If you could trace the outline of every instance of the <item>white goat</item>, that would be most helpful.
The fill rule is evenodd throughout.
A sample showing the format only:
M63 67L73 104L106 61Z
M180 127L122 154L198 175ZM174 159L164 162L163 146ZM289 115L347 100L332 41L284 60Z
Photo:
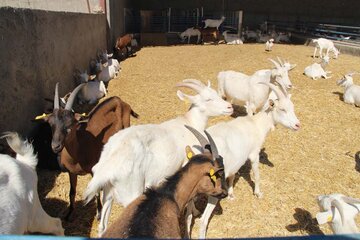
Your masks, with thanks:
M201 33L199 29L194 29L196 28L192 27L187 29L179 35L181 36L180 37L182 41L185 41L186 37L188 39L188 43L189 45L190 41L191 36L197 36L197 43L201 42L200 41L201 35Z
M316 218L319 224L323 224L328 222L334 234L348 234L359 233L359 230L356 224L355 217L360 211L360 200L345 196L342 194L331 194L329 195L320 195L318 198L318 203L320 207L324 212L317 213Z
M85 83L84 85L77 96L80 104L88 103L89 104L93 104L97 102L98 100L107 95L107 90L103 81L88 81L93 79L93 77L88 75L86 70L83 74L78 70L76 70L74 74L74 78L75 78L77 84L80 84Z
M282 42L289 43L290 41L291 35L290 31L289 33L285 34L287 33L280 33L280 34L276 36L275 41L276 43L280 43Z
M108 65L104 67L102 63L101 65L101 61L100 63L98 60L97 65L101 71L96 75L98 81L104 81L102 82L107 83L112 79L113 79L118 75L119 71L117 67L118 66L112 65Z
M292 96L287 94L285 90L280 91L277 87L270 83L261 83L261 85L267 85L278 97L277 101L269 100L269 108L260 112L255 115L240 117L227 122L221 122L206 129L212 137L218 149L218 153L223 157L225 176L228 180L229 185L228 194L230 199L234 199L233 186L235 175L249 158L254 175L255 185L254 194L258 197L263 197L260 188L260 178L258 166L259 164L259 153L268 133L279 123L288 128L294 130L300 129L300 123L294 112L294 106L290 98ZM209 197L208 203L200 221L200 232L199 239L205 239L206 231L209 219L218 201L216 198Z
M218 94L223 97L232 102L234 101L238 104L246 107L247 114L251 115L261 108L264 104L268 98L269 94L269 87L265 85L260 85L256 83L261 82L277 82L281 85L291 89L292 85L288 75L288 68L281 64L271 59L270 60L275 65L274 69L259 70L250 76L239 72L231 71L223 71L218 74Z
M315 43L314 55L313 53L313 58L315 58L318 47L319 49L319 55L321 59L323 57L322 53L323 49L326 49L326 55L329 56L329 52L332 51L334 54L334 58L337 58L340 53L340 52L334 45L333 41L323 38L317 38L319 39L315 39L311 40Z
M11 234L15 235L24 234L30 232L39 232L64 236L64 230L60 219L51 217L43 209L40 202L37 190L38 179L36 171L36 166L38 162L36 156L33 152L33 148L31 144L21 139L16 132L8 132L1 138L6 138L9 145L17 154L15 159L7 155L0 154L0 160L1 164L0 173L0 224L0 234Z
M204 28L210 27L214 27L217 28L218 31L220 25L224 22L225 18L223 15L220 19L208 19L204 20L205 25Z
M326 79L332 78L326 75L331 73L331 71L325 71L325 69L329 62L329 58L327 55L322 59L321 63L314 63L308 66L304 69L304 74L309 77L313 79L313 80L317 80L317 79L322 77Z
M273 41L274 43L274 39L270 38L272 39L270 39L267 41L266 42L265 47L265 51L271 51L274 44Z
M102 152L98 163L94 166L92 170L94 174L86 189L85 198L87 203L103 188L103 207L101 215L101 220L98 227L100 237L107 226L113 200L114 198L125 207L136 198L141 195L146 188L158 186L164 179L177 171L185 162L186 157L185 150L186 145L197 144L196 138L184 126L184 124L191 126L201 132L205 129L209 116L230 115L234 112L231 104L221 99L213 89L194 79L188 79L176 85L179 87L188 87L198 92L198 95L193 96L187 95L179 90L177 92L178 97L183 101L187 100L192 103L190 110L184 115L160 124L150 124L133 126L125 129L113 135L105 145Z
M348 73L341 79L337 81L337 84L343 87L344 87L344 91L343 98L345 103L352 104L356 106L360 107L360 86L353 83L353 78L352 76L356 73Z
M114 59L112 58L113 54L109 54L108 55L107 50L101 50L97 53L99 61L105 66L103 67L110 66L114 66L114 67L117 72L117 73L121 71L120 64L117 59Z
M236 34L230 34L229 35L228 30L227 30L222 33L222 34L224 37L226 43L230 45L234 45L243 44L243 40Z

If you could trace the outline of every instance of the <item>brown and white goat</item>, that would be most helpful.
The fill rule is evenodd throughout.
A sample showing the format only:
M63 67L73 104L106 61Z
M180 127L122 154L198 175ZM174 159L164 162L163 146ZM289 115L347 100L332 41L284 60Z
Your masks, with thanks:
M69 97L64 109L60 108L59 103L58 84L57 82L55 91L54 106L53 112L47 115L43 114L40 118L49 123L52 129L52 140L51 144L53 152L58 153L61 151L60 160L60 164L68 170L70 179L70 203L69 210L65 218L68 219L73 211L74 207L76 193L77 179L77 175L84 175L90 173L93 166L98 162L103 146L113 134L122 129L130 126L130 114L137 119L138 116L127 103L122 101L119 97L111 97L99 104L90 112L86 121L79 121L80 115L72 112L71 108L75 99L76 95L83 85L82 84L75 88ZM97 197L98 213L98 217L101 210L100 199Z
M126 207L121 216L107 229L102 237L107 238L135 238L139 237L152 238L183 238L180 228L181 220L187 205L195 196L201 193L219 198L223 198L227 196L227 187L224 176L224 172L222 158L218 155L216 147L210 135L205 132L209 139L210 143L196 130L187 126L199 140L204 153L193 156L185 166L167 179L158 189L149 188L143 194ZM210 144L210 150L207 148Z

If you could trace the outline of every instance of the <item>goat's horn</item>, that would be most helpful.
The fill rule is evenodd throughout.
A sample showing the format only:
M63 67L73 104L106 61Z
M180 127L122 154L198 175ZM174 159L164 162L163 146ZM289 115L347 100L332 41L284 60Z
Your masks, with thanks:
M214 141L210 134L205 130L204 131L207 137L210 144L210 148L214 159L217 159L219 156L218 150Z
M337 199L333 199L331 202L331 206L333 206L337 208L340 214L342 223L343 225L345 221L344 209L343 206Z
M191 83L177 83L176 86L179 87L187 87L192 89L198 92L199 93L201 92L203 88L198 85Z
M281 59L277 56L278 62L280 63L280 67L281 65L283 68L284 64Z
M274 60L273 59L269 59L275 66L275 67L279 69L280 68L281 68L280 64Z
M65 110L71 110L73 104L76 96L79 91L85 84L86 83L81 83L83 84L78 85L72 92L69 97L65 107Z
M59 83L57 81L55 88L54 104L54 109L59 109L59 98L58 87Z
M209 142L208 141L200 132L193 128L187 125L185 125L186 128L191 131L198 140L200 144L201 145L204 152L209 151L206 147L206 145L209 145Z
M341 197L346 203L351 204L360 204L360 199L353 198L351 197L343 196ZM360 212L360 209L359 210Z
M184 79L183 82L186 83L192 83L201 87L206 87L206 85L200 81L196 79Z
M258 82L259 84L263 84L266 85L276 94L279 99L287 97L286 96L285 94L278 89L277 89L275 85L271 83L262 82Z

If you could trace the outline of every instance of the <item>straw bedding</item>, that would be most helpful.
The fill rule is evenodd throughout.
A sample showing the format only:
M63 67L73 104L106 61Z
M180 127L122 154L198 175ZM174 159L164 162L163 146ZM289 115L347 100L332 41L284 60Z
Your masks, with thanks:
M184 113L190 106L177 98L175 84L186 78L194 78L206 82L210 80L212 87L217 88L216 76L219 71L233 70L251 74L257 70L273 67L268 58L283 57L298 66L289 73L294 87L291 91L296 113L301 123L302 129L296 132L279 126L267 137L261 156L260 172L261 176L261 188L264 194L263 199L257 199L253 194L250 168L248 164L240 170L235 187L236 200L231 201L226 199L221 202L210 222L207 236L211 238L228 237L289 236L293 235L330 234L332 230L326 225L318 226L314 218L318 210L316 198L319 194L339 193L360 198L360 161L357 154L360 149L359 139L360 133L359 121L360 117L360 109L344 103L342 99L343 89L334 83L345 73L355 70L360 71L360 58L343 54L336 60L331 60L328 70L333 72L331 79L312 80L303 75L303 69L314 61L311 57L314 48L300 45L275 45L271 53L264 52L264 44L248 44L240 46L227 45L152 47L143 48L133 57L121 63L122 71L119 77L109 83L109 96L117 95L130 104L135 111L140 115L139 119L132 119L132 125L151 123L159 123ZM40 194L45 210L53 216L63 215L69 200L69 182L67 174L40 170L39 175ZM95 202L83 207L82 194L91 176L79 177L76 208L72 222L63 222L66 235L88 236L96 237L98 222L95 218ZM120 215L123 208L115 203L112 211L110 222ZM232 119L230 117L216 117L209 120L209 126L221 121ZM196 219L192 236L196 238L199 223ZM354 75L354 81L360 83L360 76ZM183 89L186 93L195 93L190 90ZM360 223L359 216L356 222Z

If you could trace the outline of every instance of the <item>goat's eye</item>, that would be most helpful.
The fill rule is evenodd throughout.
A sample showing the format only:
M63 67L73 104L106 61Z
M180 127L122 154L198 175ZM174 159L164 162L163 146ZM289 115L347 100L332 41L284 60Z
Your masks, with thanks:
M286 113L286 109L281 109L279 110Z
M206 102L212 101L213 100L209 98L209 99L206 100Z

